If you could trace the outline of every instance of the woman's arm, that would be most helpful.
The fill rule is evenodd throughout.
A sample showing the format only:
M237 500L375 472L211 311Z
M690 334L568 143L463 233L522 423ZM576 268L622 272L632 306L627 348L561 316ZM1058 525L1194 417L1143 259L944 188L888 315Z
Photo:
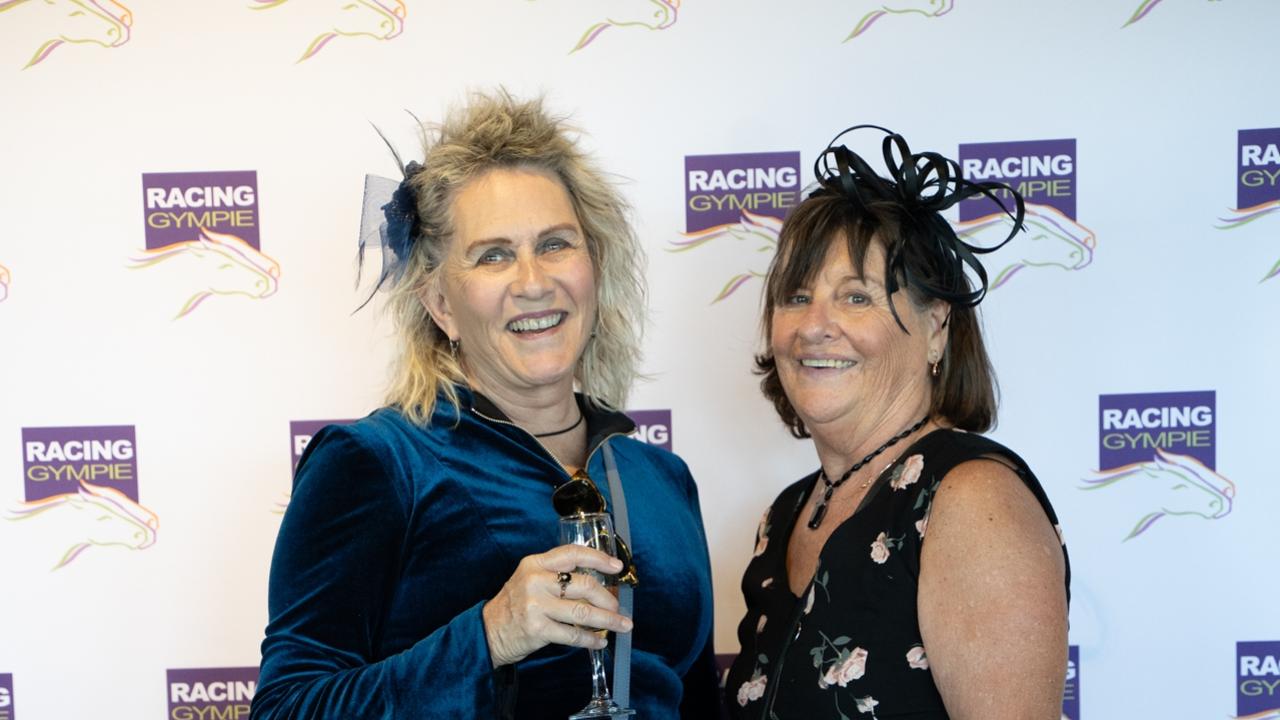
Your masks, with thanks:
M945 477L932 503L922 549L918 605L920 628L929 664L949 715L955 720L1056 720L1060 717L1067 656L1067 601L1064 586L1064 557L1057 535L1038 501L1014 471L1001 462L985 458L960 464Z
M406 650L381 660L377 658L384 615L396 589L411 503L407 486L389 475L375 456L348 430L331 429L316 436L299 471L294 492L280 530L272 562L269 593L269 614L259 687L252 706L252 718L333 719L393 717L428 718L462 715L492 716L501 682L490 661L481 614L480 601Z

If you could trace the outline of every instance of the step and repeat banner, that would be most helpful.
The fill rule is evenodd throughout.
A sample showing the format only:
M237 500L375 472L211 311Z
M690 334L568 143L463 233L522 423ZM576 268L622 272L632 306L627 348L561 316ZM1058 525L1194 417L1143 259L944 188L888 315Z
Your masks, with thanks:
M1271 80L1279 60L1280 3L1273 0L1114 0L1110 2L927 0L772 2L765 0L122 0L0 0L0 720L245 718L256 685L270 555L299 455L320 426L357 419L379 406L394 345L392 329L354 273L363 175L398 173L374 125L408 156L416 152L415 118L436 120L471 89L507 88L521 97L541 93L585 131L583 141L624 188L648 253L649 312L643 381L629 401L641 438L684 456L698 480L715 573L717 652L731 655L743 606L739 586L761 511L781 488L818 465L811 444L791 439L759 392L751 356L758 351L761 280L784 217L812 180L812 161L840 128L875 122L959 161L966 177L1011 183L1028 199L1028 231L988 259L992 291L981 309L1003 399L996 437L1030 461L1058 510L1074 566L1070 660L1062 713L1069 718L1280 718L1280 619L1275 552L1280 543L1280 475L1268 449L1280 388L1280 103ZM974 243L1004 236L1007 224L985 201L965 201L949 219Z

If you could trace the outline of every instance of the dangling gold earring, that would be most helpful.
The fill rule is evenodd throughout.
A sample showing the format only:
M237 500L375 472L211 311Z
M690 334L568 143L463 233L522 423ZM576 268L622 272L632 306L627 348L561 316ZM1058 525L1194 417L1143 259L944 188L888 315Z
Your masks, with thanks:
M450 339L449 342L451 356L455 363L458 362L459 341L455 339Z
M936 361L931 364L931 376L936 379L940 376L940 362Z

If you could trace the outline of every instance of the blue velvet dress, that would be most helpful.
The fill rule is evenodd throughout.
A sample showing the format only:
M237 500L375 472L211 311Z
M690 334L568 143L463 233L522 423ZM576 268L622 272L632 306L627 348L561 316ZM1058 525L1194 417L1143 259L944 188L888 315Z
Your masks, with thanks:
M269 585L269 613L259 684L252 706L252 719L372 720L376 718L563 718L584 706L590 695L590 663L585 649L550 645L513 666L493 670L483 627L481 606L497 594L522 557L557 546L557 518L549 496L568 476L534 437L510 422L485 398L460 387L461 413L441 397L428 427L415 426L393 408L384 408L351 425L327 427L315 435L299 465L274 552ZM718 707L712 646L712 594L709 560L695 485L685 464L673 454L625 436L634 427L624 415L596 410L579 398L588 422L588 472L608 498L600 443L611 444L627 497L635 560L641 581L635 593L631 704L642 718L715 717Z

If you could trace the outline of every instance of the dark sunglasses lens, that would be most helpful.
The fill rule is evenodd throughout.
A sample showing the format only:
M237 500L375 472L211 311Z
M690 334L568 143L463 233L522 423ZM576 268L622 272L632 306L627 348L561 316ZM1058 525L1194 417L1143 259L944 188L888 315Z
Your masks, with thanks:
M558 487L553 493L552 498L553 505L558 515L564 517L584 513L591 513L602 512L604 508L603 498L599 492L589 480L578 478L574 478Z
M623 563L623 569L618 575L618 582L629 584L633 586L638 585L638 577L631 553L628 546L622 538L615 536L616 543L616 555Z

